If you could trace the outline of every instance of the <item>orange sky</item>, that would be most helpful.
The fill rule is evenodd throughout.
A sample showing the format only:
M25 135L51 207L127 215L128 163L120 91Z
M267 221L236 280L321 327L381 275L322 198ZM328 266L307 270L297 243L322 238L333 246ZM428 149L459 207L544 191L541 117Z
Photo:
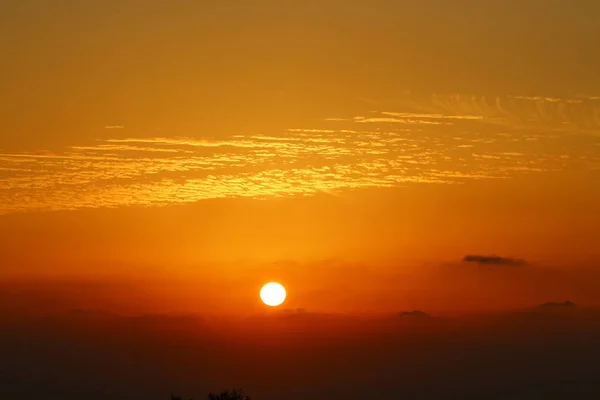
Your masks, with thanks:
M600 303L589 283L600 271L600 90L598 46L600 7L597 1L459 1L371 1L237 2L91 1L83 2L6 1L0 5L0 47L6 49L0 83L0 279L77 280L73 290L60 289L68 304L129 309L259 311L257 289L263 281L280 280L289 288L288 307L335 310L384 310L410 308L450 310L508 307L568 298L585 303ZM466 253L528 260L526 265L461 263ZM91 293L81 281L110 283Z

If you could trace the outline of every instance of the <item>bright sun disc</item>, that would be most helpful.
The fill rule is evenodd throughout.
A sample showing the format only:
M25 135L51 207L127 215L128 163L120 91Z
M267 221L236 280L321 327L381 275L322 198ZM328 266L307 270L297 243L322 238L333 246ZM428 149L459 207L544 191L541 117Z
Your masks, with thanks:
M260 292L260 298L266 305L271 306L278 306L283 303L286 297L286 291L284 287L280 284L275 282L270 282L263 286Z

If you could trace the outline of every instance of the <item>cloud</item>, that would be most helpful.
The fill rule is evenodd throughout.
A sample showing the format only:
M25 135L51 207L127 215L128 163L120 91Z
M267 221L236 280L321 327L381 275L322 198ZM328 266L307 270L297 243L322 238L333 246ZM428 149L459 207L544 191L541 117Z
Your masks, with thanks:
M403 317L419 317L421 318L426 317L430 317L430 315L422 311L418 310L414 310L412 311L408 311L400 312L399 311L398 316Z
M386 115L402 118L409 118L432 119L445 119L468 120L482 120L484 117L480 115L446 115L438 113L433 114L415 113L410 113L388 112L381 112L381 114Z
M474 263L486 265L499 265L512 266L525 265L526 261L521 259L509 258L494 256L471 255L467 255L463 257L463 262L470 263Z
M537 308L571 308L577 306L572 302L568 300L567 300L563 302L550 302L544 303L538 306Z
M435 121L423 119L421 120L417 119L405 118L383 117L370 117L358 116L354 117L354 121L358 123L394 123L410 125L452 125L452 122L447 122Z
M519 99L529 100L538 102L542 102L559 103L564 101L570 103L581 103L584 101L580 99L565 99L549 97L537 96L511 96L512 98Z
M331 118L314 125L289 128L267 134L249 133L217 138L189 137L114 137L91 144L74 143L62 151L31 151L0 154L0 214L46 210L69 210L92 207L113 207L139 205L160 206L200 201L206 199L247 197L261 199L277 197L310 196L325 192L341 195L343 191L360 188L393 188L411 184L460 184L473 180L510 178L521 174L563 170L575 166L593 169L600 165L600 156L588 149L596 149L600 142L594 138L583 141L557 132L545 134L543 130L521 131L506 128L529 123L584 119L592 127L600 113L592 113L594 101L583 98L576 102L504 97L492 99L454 95L438 95L424 100L411 99L394 111L371 111L369 117ZM573 125L559 124L564 128Z
M463 94L434 94L429 97L418 97L409 95L400 100L399 111L372 111L373 116L356 116L352 119L342 118L328 118L327 121L352 121L356 123L420 125L453 125L469 123L477 123L504 126L518 129L531 130L543 129L550 131L600 135L600 97L589 96L557 97L521 95L501 96L486 96Z
M181 150L169 148L151 147L145 147L125 145L120 145L102 144L104 145L90 146L72 146L71 149L76 150L81 150L85 151L87 150L95 152L107 151L118 152L128 151L141 152L160 152L173 153L182 152ZM189 151L186 152L189 153Z
M435 94L429 99L411 100L409 104L422 112L445 115L470 115L480 117L480 121L484 123L508 126L519 129L536 130L543 128L547 130L600 135L600 103L597 98L589 97L558 98L539 96L500 96L492 97L454 94L448 95Z
M179 146L204 147L220 147L224 146L239 147L257 147L255 143L247 140L217 140L205 139L183 138L176 138L157 137L153 138L137 138L115 139L109 139L105 142L112 143L136 143L160 145Z

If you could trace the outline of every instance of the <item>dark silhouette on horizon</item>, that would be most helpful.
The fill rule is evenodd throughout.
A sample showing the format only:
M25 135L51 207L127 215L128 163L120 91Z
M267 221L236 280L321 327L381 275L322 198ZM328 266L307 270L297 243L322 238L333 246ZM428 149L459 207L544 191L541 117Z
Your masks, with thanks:
M215 394L211 393L208 394L208 400L250 400L252 399L248 396L241 390L234 389L230 391L228 390L224 391L219 394ZM171 400L185 400L181 396L177 396L171 395ZM192 400L194 399L189 399Z

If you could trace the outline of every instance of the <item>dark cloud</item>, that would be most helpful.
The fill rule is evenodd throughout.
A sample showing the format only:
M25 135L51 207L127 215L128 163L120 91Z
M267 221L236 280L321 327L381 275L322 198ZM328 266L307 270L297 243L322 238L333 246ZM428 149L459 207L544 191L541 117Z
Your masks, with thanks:
M489 265L505 265L510 266L525 265L527 261L520 259L508 258L496 256L469 255L467 255L463 258L463 262L475 263Z
M538 308L567 308L574 307L575 305L576 304L568 300L567 300L563 302L550 302L544 303L538 306Z
M401 317L406 317L404 316L413 317L430 317L430 315L422 311L418 310L413 310L415 311L408 311L400 312L398 315Z

